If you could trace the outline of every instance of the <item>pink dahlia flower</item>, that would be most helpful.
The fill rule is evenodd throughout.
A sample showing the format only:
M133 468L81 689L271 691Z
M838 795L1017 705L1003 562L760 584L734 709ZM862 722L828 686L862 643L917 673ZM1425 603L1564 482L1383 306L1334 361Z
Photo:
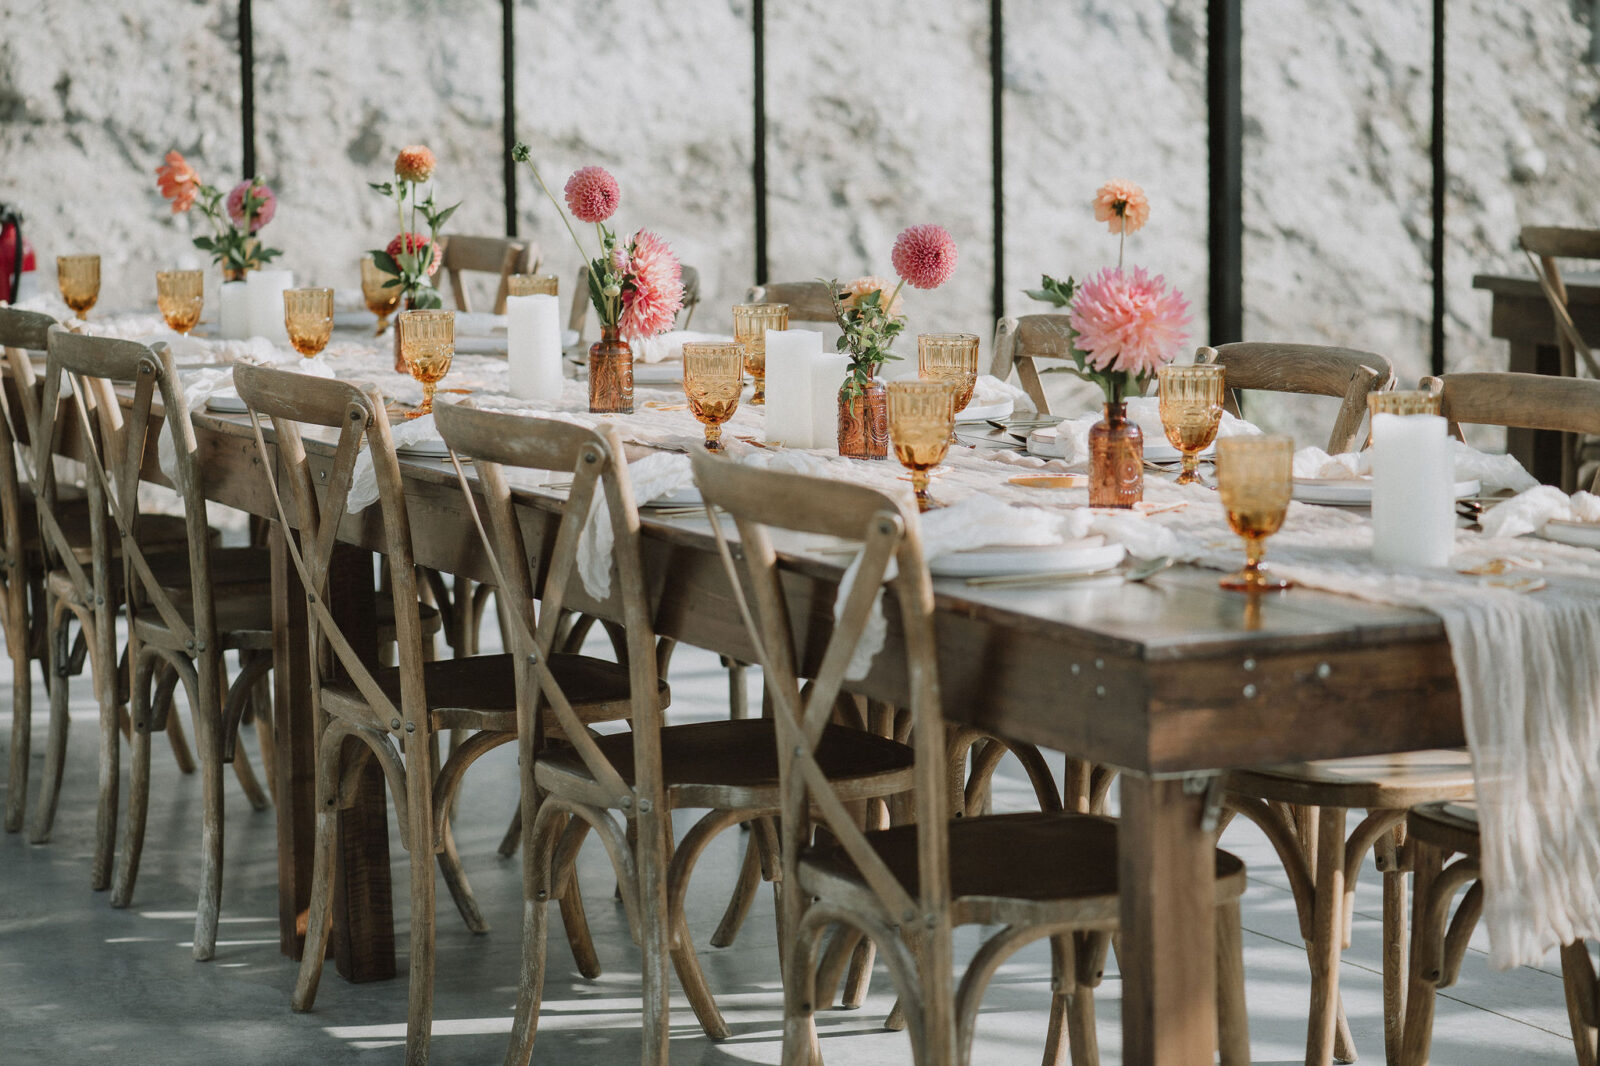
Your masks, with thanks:
M615 178L599 166L586 166L573 173L564 188L566 202L574 217L585 223L600 223L612 216L620 204L620 188Z
M395 174L406 182L419 183L427 182L436 168L436 159L430 149L423 145L412 145L404 148L398 153L395 164Z
M167 152L163 165L157 169L158 187L162 195L170 200L174 214L188 211L195 202L200 184L197 173L181 153L174 150Z
M622 294L623 304L618 324L621 335L629 339L640 339L656 335L669 329L682 305L683 293L680 264L662 238L641 228L630 241L629 277Z
M941 226L930 224L910 226L899 234L892 249L892 264L899 275L908 284L919 289L934 289L946 282L953 274L957 261L957 247L951 235Z
M252 179L241 182L232 189L226 199L226 212L235 225L245 225L245 203L247 195L252 194L258 201L253 216L249 221L248 232L256 233L274 218L276 207L276 198L270 187L263 183Z
M1097 191L1094 203L1095 221L1106 222L1112 234L1132 233L1142 228L1149 218L1150 208L1147 196L1138 184L1122 179L1113 179L1101 186Z
M398 258L401 254L427 249L430 244L429 238L419 233L402 233L391 240L385 250L392 257ZM431 276L439 269L442 259L442 251L439 246L433 244L431 260L426 273Z
M1183 344L1190 319L1187 301L1176 289L1169 290L1162 275L1151 276L1141 267L1128 272L1106 267L1079 286L1070 309L1070 325L1077 334L1076 347L1085 353L1093 370L1125 372L1146 376L1173 358Z

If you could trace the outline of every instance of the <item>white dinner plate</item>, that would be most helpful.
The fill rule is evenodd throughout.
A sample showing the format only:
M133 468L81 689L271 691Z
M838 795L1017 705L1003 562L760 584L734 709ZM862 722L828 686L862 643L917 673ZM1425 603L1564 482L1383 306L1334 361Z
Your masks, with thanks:
M970 422L1005 419L1014 412L1015 401L1009 397L1002 401L986 404L971 403L956 414L956 422Z
M682 362L675 359L656 363L636 363L634 367L634 381L636 385L682 384Z
M1600 549L1600 524L1560 520L1550 520L1536 535L1548 540L1572 546Z
M947 553L929 560L929 570L937 577L971 577L1050 572L1092 574L1115 567L1124 559L1125 549L1120 543L1104 543L1101 538L1093 537L1061 545L992 547Z
M703 498L698 488L694 486L689 486L644 503L644 507L673 507L696 506L703 504Z
M1061 445L1056 427L1048 427L1034 430L1028 434L1026 445L1028 453L1036 456L1046 458L1060 458L1064 456L1063 446Z
M236 392L231 390L215 392L206 400L206 408L211 412L237 414L248 413L248 408Z
M397 454L402 456L428 458L443 458L449 455L449 448L442 439L430 438L395 447Z
M1333 506L1370 506L1372 501L1372 483L1370 478L1355 478L1351 479L1294 479L1293 499L1301 502ZM1480 492L1480 482L1476 479L1455 482L1453 495L1457 499L1475 496Z

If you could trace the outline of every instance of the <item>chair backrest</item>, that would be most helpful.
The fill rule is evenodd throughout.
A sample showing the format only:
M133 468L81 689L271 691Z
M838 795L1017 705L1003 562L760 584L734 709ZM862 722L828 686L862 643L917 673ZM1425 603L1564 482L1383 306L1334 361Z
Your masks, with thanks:
M676 328L687 329L692 319L693 314L701 298L701 284L699 272L695 267L685 265L681 269L681 278L683 290L682 303L675 321Z
M83 437L97 585L102 580L99 571L109 564L108 540L101 528L108 518L120 542L125 580L125 605L131 620L144 613L156 613L171 632L200 650L219 647L211 575L211 551L204 486L195 434L174 362L166 345L76 334L58 326L50 329L39 438L34 443L34 464L44 486L41 525L52 526L56 483L51 458L58 450L69 418ZM168 434L173 446L172 484L181 500L188 539L191 626L157 578L139 543L140 493L144 470L159 466L159 434ZM44 531L59 555L67 555L59 529ZM132 392L125 408L116 389Z
M1460 438L1462 423L1600 436L1600 381L1523 373L1497 372L1463 372L1422 378L1421 387L1440 394L1440 413L1448 419L1450 431ZM1600 492L1600 470L1589 485L1590 492Z
M0 348L11 372L0 391L0 542L3 546L4 559L0 561L0 581L8 586L22 576L15 568L21 566L26 535L22 504L24 471L31 469L31 462L18 466L19 448L31 440L37 421L38 398L35 394L35 377L30 351L46 351L49 329L57 323L48 314L0 307ZM27 472L27 482L36 489L36 480Z
M751 467L696 451L692 457L696 479L711 517L736 600L757 649L777 734L781 784L784 875L793 886L798 850L811 840L812 821L818 821L849 855L888 913L906 916L905 926L921 937L926 967L944 987L949 985L948 795L946 753L937 669L932 582L922 554L917 514L895 499L867 486ZM872 613L891 562L898 568L887 586L896 603L909 689L919 872L915 895L907 891L864 837L860 821L822 773L815 756L855 649ZM820 656L800 641L822 639L814 626L795 631L796 607L789 602L770 530L837 536L863 542L856 575L826 637ZM742 580L713 508L717 506L731 515L741 540ZM815 675L807 690L802 688L802 670Z
M382 396L374 386L313 377L270 368L240 365L234 368L234 383L250 413L259 455L275 500L287 551L308 594L308 628L321 681L331 681L343 673L366 700L371 717L364 724L384 737L405 730L407 762L427 759L430 723L422 674L422 636L416 572L403 483ZM374 679L372 662L344 633L327 605L339 526L346 513L357 459L363 448L370 454L376 478L394 610L401 699L397 708ZM301 424L337 431L337 441L331 464L320 471L307 454ZM270 419L277 447L270 447L262 431L261 419ZM403 786L395 790L397 803L406 793Z
M1072 334L1067 315L1042 313L999 319L996 331L990 373L1003 381L1008 380L1012 370L1016 370L1020 384L1042 415L1050 412L1035 360L1041 358L1070 360Z
M1556 340L1560 353L1561 375L1569 377L1576 375L1576 363L1580 357L1591 375L1600 378L1600 369L1588 343L1577 328L1568 308L1568 294L1558 264L1560 258L1600 260L1600 229L1528 226L1520 231L1519 242L1528 258L1556 321Z
M437 287L439 276L448 276L456 308L464 312L472 310L461 274L468 272L486 273L499 276L493 310L494 314L505 314L508 291L508 279L511 274L532 272L537 265L538 251L534 242L517 238L484 236L450 235L440 238L442 249L441 272L434 278Z
M751 287L748 291L746 301L752 303L781 303L789 305L789 319L791 323L799 322L832 324L836 322L832 301L832 295L827 284L820 281L803 281L799 282L775 282Z
M1355 446L1358 432L1367 411L1367 395L1393 388L1394 376L1391 362L1377 354L1339 347L1255 342L1239 342L1197 349L1196 363L1214 363L1224 367L1227 391L1226 409L1236 416L1240 413L1237 391L1251 390L1333 397L1342 400L1326 449L1330 454L1350 451Z

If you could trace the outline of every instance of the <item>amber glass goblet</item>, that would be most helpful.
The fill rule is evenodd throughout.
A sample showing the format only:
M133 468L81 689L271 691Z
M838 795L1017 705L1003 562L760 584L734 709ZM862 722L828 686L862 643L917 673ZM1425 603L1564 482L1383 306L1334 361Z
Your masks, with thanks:
M1222 588L1251 592L1289 588L1292 582L1273 576L1262 564L1265 539L1281 529L1292 494L1293 439L1287 436L1267 435L1227 437L1217 441L1217 471L1219 492L1231 529L1246 541L1246 564L1242 570L1219 581Z
M1224 368L1218 365L1204 364L1189 366L1162 365L1157 371L1159 386L1159 412L1168 442L1182 453L1182 470L1177 479L1177 484L1198 484L1203 482L1197 471L1199 454L1215 441L1223 411L1225 380Z
M97 301L100 288L100 257L96 255L69 255L58 257L58 282L63 300L80 318L84 318Z
M951 386L942 381L903 380L889 383L887 387L887 409L890 440L897 460L910 471L919 511L927 511L937 505L928 492L931 471L946 458L953 430L956 396Z
M374 336L381 336L388 327L388 318L399 306L402 290L398 276L383 270L368 256L361 259L361 281L363 296L368 310L378 317Z
M423 403L406 417L415 418L432 413L434 396L437 384L448 373L453 357L455 312L429 309L404 311L398 315L396 325L402 359L413 377L422 384L424 393Z
M292 345L299 353L308 358L314 357L325 348L331 336L333 325L334 291L328 288L287 289L283 293L286 330Z
M788 329L789 305L780 303L736 304L733 309L735 340L745 347L745 370L752 376L754 388L751 405L765 405L765 335L768 330L784 331Z
M690 410L704 426L706 448L711 451L723 451L720 435L722 424L732 417L738 406L743 385L744 347L738 343L690 343L683 344L683 382Z
M559 277L553 274L512 274L507 277L507 296L546 295L559 296Z
M953 388L954 411L959 412L971 402L978 375L979 337L969 333L934 333L918 335L918 377L926 381L942 381ZM952 424L950 443L957 443Z
M186 335L198 324L203 306L203 272L199 270L160 271L156 274L158 307L168 326L177 333Z

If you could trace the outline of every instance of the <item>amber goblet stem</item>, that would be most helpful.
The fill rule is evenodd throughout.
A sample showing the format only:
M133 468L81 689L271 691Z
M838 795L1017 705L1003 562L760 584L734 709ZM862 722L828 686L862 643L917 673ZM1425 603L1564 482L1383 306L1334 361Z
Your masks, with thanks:
M423 400L421 406L414 412L412 417L419 417L432 413L436 386L435 382L423 382Z
M388 321L389 317L388 313L382 313L377 316L377 322L375 331L373 335L375 337L383 335L389 325Z
M935 506L934 502L928 491L931 479L929 472L924 470L912 470L910 476L919 512L927 512Z
M1204 484L1203 480L1198 472L1199 453L1185 450L1182 454L1182 469L1176 480L1176 484Z
M752 397L750 403L753 405L764 405L765 399L765 378L764 371L752 374L753 390Z
M721 440L721 424L704 424L705 446L708 451L720 452L725 450Z

